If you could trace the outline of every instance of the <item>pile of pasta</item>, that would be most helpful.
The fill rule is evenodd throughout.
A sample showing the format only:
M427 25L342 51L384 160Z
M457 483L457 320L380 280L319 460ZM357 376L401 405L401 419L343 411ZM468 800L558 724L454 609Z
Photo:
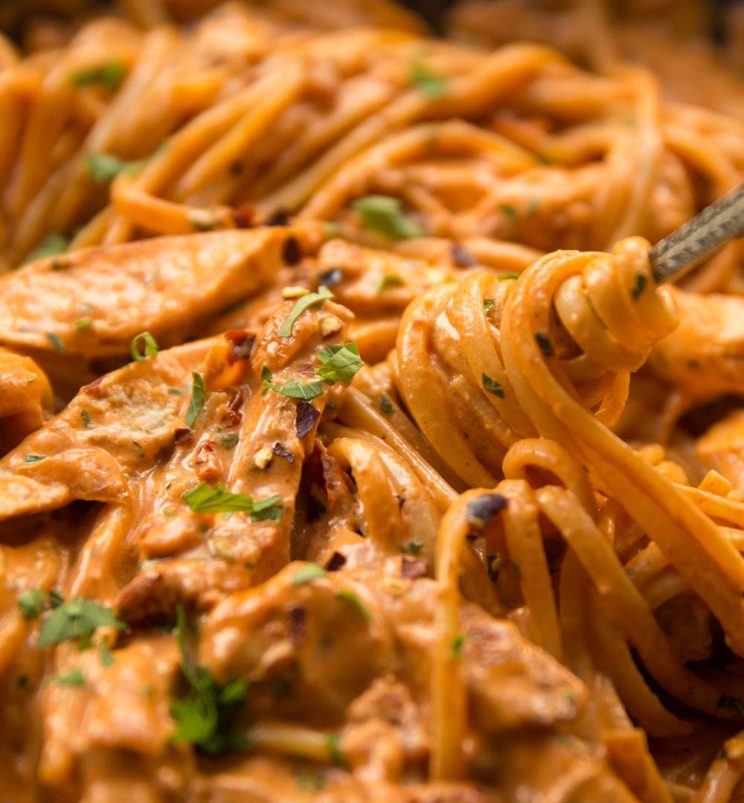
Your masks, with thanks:
M330 12L280 0L257 7L228 3L179 26L190 3L124 3L118 15L31 27L26 52L0 41L0 757L0 789L12 801L383 801L483 803L502 801L736 802L744 793L744 313L741 241L728 244L677 287L657 287L648 263L648 247L744 179L744 122L712 110L665 99L653 73L618 61L589 71L544 44L513 43L491 50L421 35L420 23L391 5L344 2L336 31Z

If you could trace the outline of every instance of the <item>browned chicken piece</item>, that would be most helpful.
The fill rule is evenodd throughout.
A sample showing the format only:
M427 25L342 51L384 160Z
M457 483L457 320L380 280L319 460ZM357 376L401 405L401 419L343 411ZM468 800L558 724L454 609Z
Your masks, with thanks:
M649 364L658 375L673 384L694 403L726 393L744 394L744 298L713 294L705 296L671 287L671 291L678 309L679 324L671 333L659 341L653 349L649 358Z
M345 754L357 777L374 783L398 783L423 763L428 752L428 710L417 701L429 699L430 664L435 635L433 620L434 588L428 579L413 580L356 569L307 576L308 564L290 564L258 591L249 590L229 596L205 618L199 658L221 682L240 676L250 682L249 715L285 719L327 729L346 723L341 732ZM469 759L476 774L488 779L510 801L518 786L523 800L632 801L632 797L605 765L601 751L570 735L587 699L587 691L571 673L538 648L526 641L511 623L492 618L470 602L462 607L464 642L463 669L470 700L471 724ZM481 800L476 791L453 793L452 801ZM408 797L403 792L388 799L429 801L427 793ZM535 756L546 772L534 772Z
M13 447L28 434L41 426L52 407L52 390L46 375L32 359L14 353L4 348L0 348L0 456Z
M718 472L731 481L735 489L744 492L744 410L736 410L712 426L695 444L695 452L705 466Z
M274 277L283 263L288 240L294 248L303 248L312 235L313 226L293 229L277 227L165 237L106 248L94 248L43 259L0 277L0 342L11 346L56 355L82 355L87 358L128 354L132 338L146 330L167 346L199 333L204 322L228 307L265 287Z

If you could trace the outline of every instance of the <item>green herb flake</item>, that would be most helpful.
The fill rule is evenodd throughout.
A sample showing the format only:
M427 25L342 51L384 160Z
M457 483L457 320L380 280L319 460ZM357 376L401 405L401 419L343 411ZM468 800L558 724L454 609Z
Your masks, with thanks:
M317 293L309 293L297 299L295 303L287 317L284 321L277 336L285 338L291 336L294 324L301 314L311 307L322 303L329 299L334 298L334 294L325 286L321 286Z
M84 331L88 330L92 327L93 323L92 318L86 317L77 320L74 324L74 328L78 331Z
M159 352L159 348L157 342L149 331L144 331L133 338L130 343L130 353L134 361L141 362L157 356Z
M647 285L647 276L642 273L637 273L635 277L635 282L633 287L631 291L631 295L634 300L637 300L642 294Z
M488 316L494 309L496 304L495 299L491 298L487 298L483 300L483 305L484 313Z
M87 410L83 408L80 412L80 416L84 426L86 429L90 429L94 428L90 415Z
M503 280L515 280L519 279L520 275L521 274L514 272L508 273L500 274L496 279Z
M491 393L499 398L503 399L505 395L501 384L484 373L482 375L482 381L484 389L490 393Z
M17 606L25 620L30 621L38 619L43 611L48 599L48 593L39 589L31 589L20 594L17 600Z
M47 456L38 454L31 453L27 453L24 458L24 462L27 464L32 464L40 462L48 458Z
M229 433L220 436L219 440L222 447L226 449L232 449L238 444L239 440L239 436L233 433Z
M255 521L272 520L280 520L282 513L282 498L278 496L269 497L265 500L255 501L248 494L238 494L227 491L223 485L211 486L205 483L201 483L191 490L181 495L192 511L201 514L243 512L250 513Z
M342 749L340 736L336 733L328 733L326 736L326 745L329 757L333 764L340 768L348 768L348 761Z
M63 344L59 336L51 332L46 332L46 336L49 341L53 347L55 351L61 354L65 353L65 349Z
M78 87L101 86L111 91L115 91L120 86L125 74L125 67L123 63L113 61L108 63L80 69L72 73L70 77L73 84Z
M326 571L320 566L314 563L308 563L297 571L294 575L291 582L293 586L297 586L302 585L320 577L326 576Z
M83 598L75 598L56 607L46 618L42 625L37 646L44 647L75 639L87 643L98 627L112 627L116 629L125 629L125 623L119 619L112 610L93 601Z
M138 171L143 165L145 160L127 161L123 160L115 155L96 152L91 152L86 155L86 167L90 175L95 182L103 184L108 183L122 173L132 174Z
M418 541L412 540L402 548L402 551L414 556L419 555L423 548L423 543Z
M350 590L342 590L336 593L336 597L339 599L345 600L351 604L367 623L372 622L372 617L369 611L361 601L356 593Z
M382 394L380 398L380 410L383 414L388 415L394 413L394 407L390 399L386 394Z
M518 217L518 213L517 208L510 204L501 204L501 211L509 218L514 220Z
M552 343L548 335L543 332L536 332L534 337L538 346L545 357L554 357L554 351Z
M311 401L319 396L323 394L323 386L321 382L300 383L297 379L291 379L282 385L273 382L273 375L268 367L264 366L261 372L261 376L263 381L264 395L268 390L272 390L288 397L305 401Z
M190 400L185 417L185 422L188 427L193 427L195 422L203 408L204 404L205 388L203 375L195 370L192 374L192 391Z
M425 232L421 226L404 214L400 200L392 196L378 195L370 195L355 200L352 204L352 208L360 215L363 228L381 234L389 239L399 241L423 236Z
M109 667L113 665L115 661L109 645L106 641L101 641L98 646L99 650L99 658L102 666Z
M211 755L219 755L230 751L247 749L248 741L245 735L234 729L233 722L238 711L243 705L247 691L247 683L243 680L235 680L221 687L205 668L191 662L187 653L187 623L183 607L179 607L177 617L177 639L181 657L181 672L189 687L187 694L181 699L173 700L169 710L177 726L171 737L171 741L177 744L192 744L198 751Z
M411 65L409 71L409 80L411 84L415 86L427 97L431 99L436 99L441 97L447 93L449 81L448 77L435 72L419 61L414 61Z
M348 384L362 367L364 363L360 356L356 343L350 342L342 345L327 346L320 348L316 356L322 367L317 369L316 374L323 379L331 381L337 381Z
M455 658L460 659L463 655L466 638L464 634L460 633L453 639L452 646L452 653Z
M29 262L66 252L70 243L70 239L59 233L49 233L41 242L38 246L29 253L26 261Z
M396 274L387 274L381 278L375 290L375 294L379 295L389 288L400 287L405 286L405 282L402 277Z
M86 680L83 672L79 669L74 669L65 674L59 674L53 675L48 678L48 682L59 685L82 688L86 686Z

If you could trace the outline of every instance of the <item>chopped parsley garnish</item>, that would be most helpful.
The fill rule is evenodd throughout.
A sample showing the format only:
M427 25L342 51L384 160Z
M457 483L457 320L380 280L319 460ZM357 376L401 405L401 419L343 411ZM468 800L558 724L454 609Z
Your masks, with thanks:
M394 412L394 407L390 399L386 394L382 394L380 398L380 410L383 414L388 415Z
M113 665L115 661L109 645L106 641L101 641L98 646L99 648L99 656L101 664L105 667L109 667Z
M102 86L111 91L116 90L120 85L124 76L125 68L123 63L111 61L105 64L80 69L71 74L71 82L78 87L96 86Z
M59 336L51 332L47 332L46 335L47 338L57 352L61 354L65 353L65 349Z
M401 287L405 286L405 282L402 277L396 274L389 274L382 277L376 288L375 293L378 295L385 291L386 289L394 287Z
M341 768L348 768L348 761L342 749L340 736L336 733L328 733L326 736L326 745L329 757L333 764Z
M88 645L93 634L100 627L112 627L118 629L123 629L127 626L116 615L112 610L93 601L83 598L75 598L56 607L46 618L42 625L37 646L42 647L53 645L69 640L78 639L81 646Z
M192 427L204 406L204 402L205 388L203 375L195 370L192 374L192 391L185 418L186 426Z
M491 298L486 298L483 302L483 308L486 315L487 315L494 309L496 304L495 299Z
M20 594L17 600L17 606L21 613L24 619L30 621L38 619L45 607L49 598L48 592L38 589L31 589Z
M647 284L647 276L642 273L638 273L635 277L635 282L633 287L631 291L632 298L636 300L640 297L644 290Z
M130 353L134 361L139 362L144 361L149 358L153 358L157 356L159 349L158 344L150 332L144 331L133 338L130 343Z
M91 419L90 415L86 409L81 409L80 416L84 426L87 429L92 429L94 426Z
M425 233L423 228L404 214L400 200L394 197L382 195L370 195L358 199L352 203L352 208L360 215L363 228L380 234L392 240L402 240L420 237Z
M47 456L38 454L31 453L27 453L24 458L24 462L28 464L38 463L48 458Z
M317 293L309 293L298 298L289 314L283 323L278 333L278 337L291 337L293 326L299 316L306 310L311 307L322 303L329 299L334 298L333 293L326 286L321 286Z
M190 215L189 221L195 230L205 232L215 229L218 224L218 220L214 216L196 215Z
M73 687L86 687L86 680L83 672L79 669L74 669L65 674L59 674L53 675L48 678L48 683Z
M460 632L453 640L452 645L452 652L454 657L458 658L458 659L462 657L466 640L466 636Z
M202 482L193 489L183 494L183 498L193 512L202 514L217 513L245 512L250 513L254 521L272 520L277 521L281 518L283 509L281 496L272 496L264 500L256 501L250 496L246 494L238 494L227 491L221 484L214 487Z
M233 721L238 711L243 705L247 690L247 683L243 680L234 680L222 688L205 668L191 662L187 653L187 626L184 608L179 606L177 617L177 640L181 656L180 669L189 688L187 694L181 699L173 700L169 711L178 726L170 738L175 743L191 744L199 751L212 755L218 755L233 750L245 749L248 745L246 736L233 728Z
M66 252L70 243L70 239L59 233L49 233L38 246L29 253L26 261L30 262L47 257L57 255Z
M372 617L369 611L361 601L356 593L350 590L342 590L336 593L337 598L345 600L351 604L367 623L371 622Z
M409 76L410 83L415 86L426 96L431 99L436 99L446 94L449 80L447 77L433 71L425 65L418 61L415 61L410 65Z
M501 384L484 373L482 375L482 381L484 389L496 396L503 399L505 395Z
M297 586L302 585L315 579L326 575L326 571L320 566L314 563L309 563L298 570L294 575L291 582L293 586Z
M543 355L547 357L554 357L554 351L552 343L548 335L543 332L535 332L535 340Z
M223 448L228 449L232 449L238 444L239 440L239 436L233 433L229 433L220 436L220 443Z
M521 274L514 272L508 273L500 274L497 278L500 280L515 280L519 279L520 275Z
M323 379L331 381L337 381L348 384L362 367L364 363L360 356L356 343L350 342L342 345L327 346L320 348L316 356L322 367L317 369L316 374Z
M76 320L74 327L77 331L85 331L91 328L93 323L92 318L87 317Z
M412 540L402 547L402 551L414 556L419 555L423 548L423 543L418 541Z
M298 380L294 379L289 380L281 386L273 382L273 375L268 367L264 366L261 372L264 387L265 391L269 389L282 394L290 398L299 399L305 401L309 401L314 399L321 395L323 391L323 387L321 382L300 383Z
M518 215L517 209L513 205L509 204L502 204L501 207L502 212L508 217L512 219L516 219Z
M89 173L94 180L98 183L108 183L121 173L134 173L142 167L144 160L128 161L123 160L115 155L96 152L91 152L86 155L86 166Z

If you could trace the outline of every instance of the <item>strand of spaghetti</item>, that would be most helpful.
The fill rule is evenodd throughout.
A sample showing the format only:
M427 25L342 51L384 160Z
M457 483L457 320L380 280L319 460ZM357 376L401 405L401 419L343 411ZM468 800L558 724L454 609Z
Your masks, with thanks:
M547 365L534 334L548 331L551 300L560 285L590 260L572 255L546 257L526 272L507 301L502 327L502 345L507 371L520 401L541 433L570 448L576 448L596 470L604 484L659 545L689 584L705 601L721 622L735 651L744 653L744 623L741 594L744 589L744 562L711 521L694 507L678 490L635 454L633 450L610 433L568 394L556 377L560 367L554 358ZM709 567L705 573L700 571L701 566Z
M536 494L540 510L557 526L584 566L603 602L605 608L614 623L637 649L647 669L662 686L690 706L714 715L722 715L719 706L720 692L685 669L674 654L668 642L642 597L625 573L610 546L602 537L591 518L577 504L570 492L552 486L538 490Z

